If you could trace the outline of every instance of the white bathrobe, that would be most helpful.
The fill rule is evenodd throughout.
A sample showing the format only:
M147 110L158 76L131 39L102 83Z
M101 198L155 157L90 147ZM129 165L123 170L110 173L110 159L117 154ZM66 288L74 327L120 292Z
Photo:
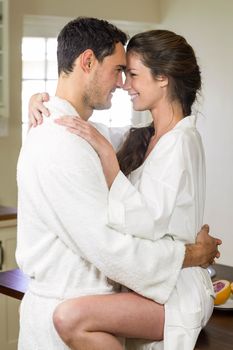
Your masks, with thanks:
M195 243L196 235L202 224L205 198L205 159L201 139L195 125L196 120L195 116L189 116L180 121L174 128L163 136L141 166L130 174L129 179L120 172L111 186L109 198L109 225L119 231L139 237L156 240L169 233L174 240L179 240L186 243ZM165 305L165 319L164 350L193 350L199 333L209 318L213 309L213 300L214 294L211 280L207 271L200 267L182 269L177 284ZM154 295L154 301L163 302Z
M54 118L64 115L77 115L77 111L66 101L53 97L47 104L51 114L51 118L45 118L42 125L31 129L20 152L17 171L18 191L18 231L16 257L19 266L30 278L29 290L25 295L21 305L20 320L19 350L63 350L67 348L60 339L53 326L52 315L57 304L67 298L84 295L115 293L119 287L112 280L120 283L141 294L164 303L168 300L176 284L183 261L185 248L183 243L167 237L156 241L142 239L119 232L108 225L109 209L108 205L109 193L103 173L100 161L96 153L86 141L68 132L64 128L54 123Z

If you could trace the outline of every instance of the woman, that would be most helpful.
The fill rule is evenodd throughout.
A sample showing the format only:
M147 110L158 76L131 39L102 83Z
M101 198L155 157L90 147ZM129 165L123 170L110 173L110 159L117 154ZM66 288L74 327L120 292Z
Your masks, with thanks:
M71 118L64 117L56 122L67 127L69 131L84 138L94 147L100 158L109 188L109 225L122 232L148 239L157 239L169 232L176 232L172 239L191 243L195 241L197 231L202 224L204 206L205 176L204 154L200 137L195 127L195 117L191 115L191 109L201 85L200 72L193 49L181 36L167 30L155 30L135 35L129 42L127 48L127 66L125 88L131 97L134 109L139 111L150 110L154 122L148 127L130 130L128 137L116 156L113 147L91 124L77 117ZM157 304L157 330L152 338L153 330L148 329L148 336L143 332L143 337L152 340L160 340L164 329L164 350L193 349L200 331L207 322L212 312L214 295L211 281L207 271L198 267L182 269L176 287L165 305L165 324L163 305ZM134 322L137 328L137 320L130 319L130 310L127 306L129 293L109 296L91 296L69 300L59 305L54 314L55 327L65 343L73 349L107 349L103 335L113 334L130 338L132 335L122 331L124 322ZM108 347L117 350L123 349L120 343L108 343ZM125 309L125 319L118 319L117 309ZM153 343L150 348L158 349L162 345ZM136 328L138 337L142 337L140 330ZM152 224L146 227L144 221Z

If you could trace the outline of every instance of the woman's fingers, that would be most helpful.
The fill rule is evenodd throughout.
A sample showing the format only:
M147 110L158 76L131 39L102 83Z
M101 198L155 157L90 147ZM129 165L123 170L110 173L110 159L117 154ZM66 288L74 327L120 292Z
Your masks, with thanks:
M36 95L36 100L34 109L35 107L38 111L46 116L49 116L50 114L49 110L45 107L43 103L49 101L49 94L45 92L41 93L40 93Z
M60 125L65 126L70 133L77 135L81 137L87 141L96 151L98 154L102 150L107 147L108 141L104 138L102 134L88 122L76 116L75 117L69 116L63 116L55 120L56 123Z
M43 117L41 113L38 109L33 109L32 112L32 117L34 117L34 118L37 123L38 124L42 124L43 120Z
M82 119L80 117L76 116L62 116L60 117L56 119L55 118L55 122L60 124L62 125L66 125L68 123L74 125L80 121L81 123Z
M62 116L64 117L60 117L54 120L55 122L56 123L63 126L70 127L76 129L74 128L79 128L84 125L81 121L82 120L78 117Z
M84 131L84 129L87 135L88 133L90 137L95 137L98 133L97 131L92 125L78 117L63 116L55 120L56 123L60 125L65 126L68 128L69 128L73 129L73 133L75 133L75 129L80 131L80 130Z
M38 117L39 114L43 120L42 114L46 116L49 116L50 114L49 110L44 106L43 101L36 101L38 102L33 102L33 103L30 109L31 111L35 116L36 117Z
M49 99L49 95L46 93L39 93L32 96L31 97L29 103L29 125L34 127L40 124L42 124L43 120L43 115L48 116L50 115L50 113L48 109L44 106L43 102L48 101Z
M88 136L85 132L85 131L80 128L80 129L69 127L67 129L69 132L79 136L85 139L87 139Z
M36 110L34 110L30 112L29 117L29 122L30 126L36 127L38 125L42 123L43 119L41 113Z
M54 122L60 125L67 127L67 130L72 133L82 137L86 139L90 139L90 129L88 123L83 120L79 117L63 116L54 120Z
M78 127L74 127L76 128L70 127L68 127L67 130L71 133L76 135L79 136L85 140L97 151L98 151L98 149L99 143L97 138L86 128L81 125Z
M49 94L45 92L41 93L41 98L42 102L46 102L49 101Z

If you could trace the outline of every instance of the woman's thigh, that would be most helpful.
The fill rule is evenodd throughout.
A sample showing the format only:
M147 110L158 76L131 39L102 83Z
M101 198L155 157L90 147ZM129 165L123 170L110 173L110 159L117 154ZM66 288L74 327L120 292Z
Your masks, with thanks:
M94 332L97 331L107 332L119 336L130 338L141 338L151 340L161 340L163 336L164 322L164 306L153 301L145 298L133 292L126 292L116 294L87 296L69 300L64 302L63 306L69 310L70 319L75 323L77 320L77 326L81 325L85 330Z

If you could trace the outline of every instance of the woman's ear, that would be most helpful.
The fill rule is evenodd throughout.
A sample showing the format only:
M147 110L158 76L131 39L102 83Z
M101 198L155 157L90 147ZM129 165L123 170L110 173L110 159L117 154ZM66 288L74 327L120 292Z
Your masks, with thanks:
M159 83L160 87L164 87L168 86L168 84L169 80L167 76L163 75L158 75L156 78L156 79Z
M94 52L90 49L86 49L81 55L80 65L83 71L87 73L89 73L91 70L96 58L95 57Z

